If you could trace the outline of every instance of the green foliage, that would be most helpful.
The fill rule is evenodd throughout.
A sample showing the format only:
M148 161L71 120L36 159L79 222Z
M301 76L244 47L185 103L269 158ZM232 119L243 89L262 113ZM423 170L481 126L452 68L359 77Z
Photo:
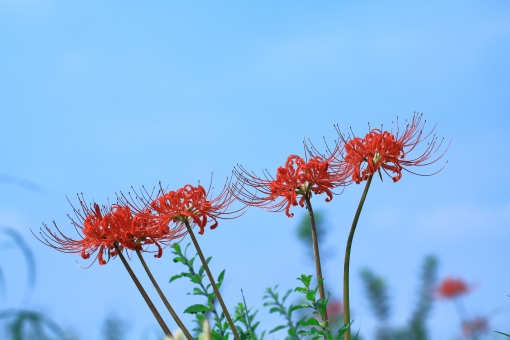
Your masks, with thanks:
M302 338L297 334L301 327L299 321L295 322L292 321L292 313L297 309L294 309L294 305L291 304L287 307L284 305L292 290L288 290L280 300L279 294L276 292L278 285L273 288L267 288L266 292L263 298L265 301L264 306L270 307L269 314L277 313L284 317L287 323L284 325L280 325L274 328L267 333L271 334L279 330L287 328L287 333L286 340L298 340Z
M24 258L27 268L27 279L26 286L25 299L27 302L30 298L31 293L35 287L37 271L36 272L35 258L32 251L26 242L21 234L13 228L6 226L0 226L0 235L4 235L7 236L8 240L7 242L3 244L1 249L6 249L11 247L11 244L16 248L20 250ZM7 290L7 284L4 276L0 266L0 284L3 288L6 293Z
M0 312L0 319L7 321L6 328L6 334L7 338L2 339L17 340L24 340L28 339L41 340L50 340L59 339L63 340L68 339L63 331L54 321L42 314L37 312L24 310L9 309Z
M19 340L32 339L36 340L57 339L61 340L70 339L58 325L51 319L43 314L36 311L30 310L10 308L0 310L0 320L4 332L1 339ZM25 294L23 303L28 303L36 283L36 272L35 258L30 248L21 234L13 228L6 226L0 226L0 235L6 236L7 240L1 244L1 250L13 247L17 248L23 256L27 267L27 277ZM5 293L7 292L7 283L0 266L0 283Z
M121 319L113 315L109 315L103 322L102 329L103 340L120 340L125 339L126 331L126 327L129 325Z
M277 286L267 289L263 298L265 306L270 308L269 314L276 313L283 317L287 323L277 326L268 332L268 335L280 330L287 329L286 340L300 340L304 338L335 340L341 339L351 324L343 325L336 334L332 334L331 328L324 319L324 316L329 298L317 299L318 284L314 289L310 287L312 280L312 275L302 275L298 280L303 284L293 291L303 294L306 299L306 303L296 305L292 304L286 305L287 300L293 290L288 290L281 298L277 291ZM172 252L175 256L173 262L180 262L185 266L186 270L172 277L169 282L182 278L187 278L195 285L189 295L203 295L206 299L206 304L195 304L187 308L184 312L195 315L196 326L194 329L196 336L201 333L203 324L206 319L211 318L211 338L215 340L227 340L232 335L224 314L219 312L215 306L216 297L209 284L204 284L205 277L203 267L196 271L193 265L196 255L190 258L187 254L188 245L182 252L181 245L177 244L172 247ZM242 340L263 340L266 332L261 332L259 336L256 331L260 324L255 319L258 312L248 308L243 296L243 302L236 305L233 321ZM294 312L301 309L311 309L311 316L306 316L294 322L292 317ZM216 284L220 289L226 274L223 270L218 277ZM207 262L211 261L210 257Z
M366 294L374 314L378 320L379 324L376 335L376 340L425 340L429 339L426 323L431 311L433 300L432 294L437 281L437 259L432 256L427 256L423 262L417 301L411 317L406 326L399 328L393 328L389 326L390 306L388 291L387 286L383 278L378 276L368 269L364 269L361 273L361 277L364 284Z
M257 336L256 331L257 327L259 326L260 322L255 322L255 318L258 312L259 311L252 312L252 308L248 309L243 295L243 303L239 303L235 308L235 317L233 321L236 325L237 330L241 339L242 340L263 340L266 332L264 330L259 337Z
M372 271L368 269L363 269L360 274L365 287L366 294L369 301L376 317L380 322L384 323L388 320L390 311L388 293L388 289L386 284L383 278L376 276Z
M187 277L194 285L192 291L187 295L203 295L206 299L205 304L196 304L185 309L184 313L194 314L196 323L194 330L197 335L201 333L204 321L210 317L212 320L211 335L214 340L227 340L230 334L229 327L224 314L216 308L215 304L216 300L216 296L210 284L204 283L205 275L205 269L201 265L197 272L194 267L194 262L197 255L190 258L187 255L187 249L190 244L187 245L183 252L179 244L171 246L172 252L175 256L173 261L182 263L186 267L186 271L181 272L181 273L170 278L170 282L180 278ZM216 286L220 289L224 279L225 271L222 271L217 279ZM211 260L210 256L206 261L208 264Z
M507 337L510 337L510 335L502 332L496 331L495 330L496 333L501 334Z
M309 337L314 340L322 339L333 340L341 339L343 335L351 326L352 322L344 325L339 329L336 335L331 333L331 329L325 317L325 313L329 299L329 297L322 299L316 299L317 291L322 280L320 280L315 288L310 288L310 284L312 279L312 275L303 275L296 279L302 282L303 286L295 288L295 291L304 295L307 301L308 302L294 306L289 310L308 309L313 309L312 313L315 317L304 318L299 321L300 327L307 327L307 329L301 329L296 334Z

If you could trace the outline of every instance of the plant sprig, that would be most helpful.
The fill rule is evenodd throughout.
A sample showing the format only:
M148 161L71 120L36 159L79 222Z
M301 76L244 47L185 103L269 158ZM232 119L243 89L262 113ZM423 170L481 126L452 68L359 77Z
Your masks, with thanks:
M173 260L175 262L180 262L187 267L187 270L171 277L169 282L185 277L189 278L191 282L196 285L188 295L201 295L207 298L206 304L195 304L185 309L184 313L195 314L196 320L196 326L193 330L198 333L202 332L202 328L205 321L210 314L213 321L213 326L211 330L211 335L214 340L227 340L229 335L228 331L229 327L223 312L219 312L215 307L216 297L211 288L211 284L204 284L205 270L201 265L197 273L194 268L194 262L197 255L190 258L187 255L187 249L190 244L187 245L183 252L179 244L176 244L171 247L173 255L176 255ZM218 275L216 286L220 289L224 279L225 273L225 269ZM209 263L213 257L209 257L206 261Z
M316 287L312 289L310 286L312 275L303 275L296 280L302 281L303 287L299 287L295 288L295 291L303 294L308 302L293 306L290 310L292 311L305 308L313 309L313 313L316 317L305 318L300 320L299 322L302 327L310 326L311 328L307 330L299 330L296 334L310 337L314 340L320 339L335 340L340 339L347 331L351 327L352 322L345 324L339 329L337 334L333 335L325 317L329 295L325 298L316 299L317 292L323 279L319 281Z

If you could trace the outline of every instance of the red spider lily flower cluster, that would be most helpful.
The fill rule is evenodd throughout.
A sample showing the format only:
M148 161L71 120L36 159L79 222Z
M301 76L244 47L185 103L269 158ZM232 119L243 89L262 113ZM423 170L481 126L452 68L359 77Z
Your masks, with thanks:
M154 217L158 225L167 225L172 222L183 224L183 222L187 221L200 228L199 234L203 235L206 227L207 223L212 222L210 229L215 229L218 225L218 218L226 219L239 217L242 213L243 208L232 212L227 212L227 208L235 201L242 187L238 187L239 182L233 183L230 181L224 187L220 194L214 198L200 185L197 186L187 185L175 191L170 191L166 193L162 193L153 201L150 204Z
M290 155L287 159L285 166L277 168L276 178L272 178L267 172L265 178L261 178L239 166L239 169L234 169L236 177L248 186L256 189L259 195L244 190L238 199L244 203L251 206L261 207L269 211L277 212L285 210L287 216L291 217L295 214L290 213L290 207L299 205L303 208L305 201L305 195L318 194L324 193L327 195L326 202L332 201L333 195L333 189L339 186L347 185L345 172L336 171L331 165L332 157L327 158L317 155L306 161L302 158L296 155Z
M328 301L327 309L327 313L329 318L333 320L343 315L343 305L341 301L336 299L335 299Z
M344 143L345 153L344 157L333 165L345 167L352 175L352 180L358 184L382 169L396 182L402 178L402 170L417 174L405 168L411 166L424 166L434 163L442 157L444 153L432 160L428 161L437 151L442 146L442 141L437 144L437 137L433 136L431 141L427 146L424 152L416 158L409 159L409 153L413 151L418 144L429 138L434 129L429 133L424 136L422 131L425 125L425 120L422 124L422 115L415 113L410 124L407 124L403 133L399 136L398 125L395 135L393 133L379 129L372 129L364 138L356 137L351 139L347 139L336 129ZM387 172L393 173L393 177Z
M73 225L80 235L80 239L74 239L66 236L53 221L57 232L52 231L46 224L42 230L40 241L53 248L66 253L79 253L83 259L88 259L93 254L97 252L96 258L101 266L106 264L105 255L109 258L117 255L115 247L116 243L121 249L148 251L148 246L155 244L158 250L155 257L162 257L162 246L168 245L170 241L182 238L186 233L183 227L178 227L162 229L149 222L144 213L134 214L130 207L117 204L101 208L95 203L90 207L80 198L81 211L73 207L77 219L69 217Z
M43 243L53 248L66 253L79 253L83 259L88 259L93 254L97 252L96 258L101 266L106 264L105 255L109 258L117 256L116 245L122 250L127 249L131 250L148 251L151 244L157 247L156 257L161 257L163 248L184 237L187 233L187 228L183 222L188 221L199 227L202 235L208 222L212 222L211 229L217 228L218 223L217 218L235 218L242 209L232 212L226 212L227 208L236 198L237 184L228 183L218 197L212 199L201 185L196 186L187 185L180 189L165 193L161 190L155 200L148 200L147 197L137 196L138 202L129 201L124 195L119 197L119 204L101 208L96 204L89 206L80 198L81 211L73 207L77 219L70 218L71 222L80 235L80 239L73 239L66 236L54 222L57 232L52 231L49 227L45 225L38 238ZM228 216L236 213L234 217Z
M478 336L488 331L489 327L488 323L487 318L478 316L468 321L462 323L462 331L463 335L470 338L473 337Z
M445 278L439 285L437 289L437 293L441 298L450 299L455 298L461 295L468 293L471 289L463 280L456 278Z
M386 173L391 172L393 181L397 182L401 179L403 170L416 174L406 168L412 166L425 166L435 162L441 158L446 150L439 156L431 160L442 144L434 135L422 154L410 160L409 154L421 143L430 137L434 129L424 136L423 131L426 122L422 120L422 115L415 113L410 124L406 125L404 132L400 134L398 128L395 134L379 129L373 129L363 138L357 137L347 138L337 129L341 139L327 157L318 152L316 148L304 145L311 158L307 161L297 155L289 155L285 166L277 168L276 179L266 171L265 178L261 178L239 166L235 171L235 175L249 187L255 188L258 193L252 193L245 190L240 197L241 201L247 205L260 207L270 211L278 212L284 210L289 217L293 216L289 207L299 205L303 207L306 195L326 193L328 202L332 199L333 189L339 186L346 186L353 182L360 183L382 169Z

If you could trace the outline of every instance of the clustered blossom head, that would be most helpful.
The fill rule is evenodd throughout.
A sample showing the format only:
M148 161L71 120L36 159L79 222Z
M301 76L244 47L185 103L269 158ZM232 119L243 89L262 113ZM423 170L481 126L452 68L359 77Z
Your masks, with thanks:
M249 187L255 188L255 194L244 189L239 198L245 205L260 207L270 211L278 212L284 210L289 217L293 216L289 207L299 205L303 207L307 196L314 194L326 193L328 202L333 198L333 189L339 186L346 186L354 182L358 184L382 169L396 182L402 177L402 170L414 173L406 168L412 166L424 166L435 162L442 157L444 153L434 159L431 159L442 145L434 135L422 154L414 158L409 158L409 154L421 143L430 137L433 130L425 136L422 131L425 125L422 121L422 115L415 113L410 123L406 125L405 130L400 134L397 121L397 128L395 134L381 129L372 129L364 138L356 137L349 138L345 136L336 128L341 138L332 149L327 148L329 156L322 155L312 144L310 148L305 143L305 149L310 157L308 161L296 155L290 155L284 166L278 167L275 179L266 170L263 179L240 166L234 170L237 177Z
M396 182L401 179L403 170L416 174L406 168L412 166L423 166L431 164L440 159L445 153L436 158L431 160L429 159L438 151L442 144L442 140L437 144L438 138L434 135L422 154L414 158L409 159L409 154L421 143L430 137L434 129L429 133L424 135L423 130L426 121L422 122L422 115L415 113L410 123L406 125L404 132L399 136L398 121L395 134L381 129L373 129L363 138L357 137L347 138L337 129L337 131L345 145L345 156L337 163L345 167L352 175L352 180L358 184L362 181L366 180L377 172L383 170Z
M244 208L231 212L227 212L228 208L236 199L242 187L236 182L228 181L221 192L217 197L212 198L211 190L206 191L200 184L196 187L189 184L175 191L170 191L166 193L161 192L155 200L150 203L150 206L155 219L159 225L167 225L172 222L182 224L187 222L196 225L200 228L199 234L204 234L207 223L212 222L210 229L215 229L218 225L218 218L226 219L235 218L241 215Z
M442 298L448 299L452 299L462 295L466 294L472 289L461 279L451 277L449 278L445 278L439 285L437 289L437 294Z
M80 239L74 239L67 236L61 231L55 222L53 222L57 232L52 231L46 224L41 231L39 240L50 247L66 253L79 253L83 259L88 259L93 254L97 252L96 258L101 266L106 264L105 255L109 258L117 255L116 245L121 250L125 248L133 250L149 251L148 247L153 244L158 248L156 257L161 257L162 253L161 245L165 246L173 240L181 238L186 234L183 228L176 228L168 229L163 233L151 223L141 214L134 214L130 207L118 204L100 207L96 202L90 206L86 204L84 200L80 199L81 210L73 208L76 218L69 217L72 224L78 232Z
M249 172L241 166L233 171L239 180L245 183L247 187L251 187L256 189L257 193L253 193L247 190L242 191L239 199L244 203L250 206L254 206L263 208L269 211L279 212L285 210L287 216L291 217L295 214L290 213L290 207L299 205L303 208L307 195L324 193L327 195L326 202L332 201L333 195L333 189L347 184L345 174L334 170L331 166L331 159L316 155L307 161L296 155L290 155L287 160L284 166L277 169L276 178L272 178L266 170L265 174L265 178L261 178Z
M109 258L116 257L117 249L121 250L125 249L149 252L151 244L157 247L156 257L161 257L163 248L178 240L182 239L187 233L185 222L190 221L193 226L198 224L202 235L208 222L212 222L211 229L217 228L218 223L217 218L228 218L229 214L236 214L245 208L232 212L225 211L235 199L235 194L239 189L236 184L228 183L218 197L211 199L208 194L202 186L187 185L180 189L164 193L161 189L157 198L153 200L148 196L136 195L136 201L130 201L123 195L118 197L120 203L100 208L98 204L87 205L83 199L79 197L81 210L73 208L76 218L69 217L81 239L74 239L66 236L54 222L56 233L44 224L38 239L48 246L66 253L79 253L83 259L88 259L92 254L97 253L96 258L101 266L106 264L105 255Z
M489 329L488 320L484 317L479 316L467 321L463 322L462 325L462 331L463 335L469 338L480 336L484 333L486 333Z

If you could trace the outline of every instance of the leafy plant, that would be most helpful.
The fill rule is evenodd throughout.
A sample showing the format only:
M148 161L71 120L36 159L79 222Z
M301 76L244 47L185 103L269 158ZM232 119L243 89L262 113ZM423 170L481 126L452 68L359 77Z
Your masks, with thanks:
M427 256L422 266L421 280L415 308L407 325L399 328L393 328L389 326L390 310L391 312L388 290L385 280L368 269L362 270L361 277L365 287L365 291L371 307L374 314L378 320L379 324L376 334L376 340L426 340L429 338L426 323L431 311L433 300L432 294L437 280L437 259L433 256Z
M184 313L195 314L196 327L193 330L198 334L202 332L202 327L206 319L211 316L213 323L211 331L212 339L227 340L229 335L228 331L229 327L223 312L219 312L215 306L216 297L211 287L211 284L204 284L205 272L203 265L196 272L194 268L194 262L197 255L190 258L187 257L187 250L189 243L183 251L178 243L171 247L173 255L176 255L173 260L175 262L180 262L188 269L170 278L169 283L180 278L187 277L195 286L192 291L187 295L203 295L206 299L206 303L192 305L185 309ZM218 276L216 284L219 290L224 280L225 269ZM206 259L207 263L211 262L211 257Z
M327 321L325 318L325 314L329 297L322 299L316 299L317 291L322 280L319 280L317 287L312 289L310 285L312 279L312 275L303 275L298 280L302 282L303 287L297 287L295 291L303 294L308 302L294 306L289 310L293 311L298 309L307 308L312 309L314 316L300 320L300 326L305 327L310 326L310 328L306 330L299 330L296 334L310 337L314 340L323 338L328 340L339 339L344 335L351 326L352 322L344 325L339 329L337 334L333 335Z
M266 332L264 330L259 337L256 336L256 330L260 322L255 322L255 318L258 312L258 311L252 312L252 308L248 309L245 301L243 293L241 289L243 296L243 303L239 303L235 308L235 314L234 323L236 323L236 327L242 340L248 339L251 340L263 340Z
M268 333L271 334L282 329L288 328L288 334L285 339L288 340L298 340L302 338L298 336L298 332L300 329L300 325L299 321L295 322L292 321L292 313L297 309L293 309L294 305L291 304L287 307L284 305L287 299L292 292L292 290L288 290L283 297L279 300L279 295L276 291L278 287L277 285L273 288L267 288L266 293L263 298L267 302L264 302L264 306L270 307L269 314L276 313L284 317L287 323L286 325L280 325L269 331Z

